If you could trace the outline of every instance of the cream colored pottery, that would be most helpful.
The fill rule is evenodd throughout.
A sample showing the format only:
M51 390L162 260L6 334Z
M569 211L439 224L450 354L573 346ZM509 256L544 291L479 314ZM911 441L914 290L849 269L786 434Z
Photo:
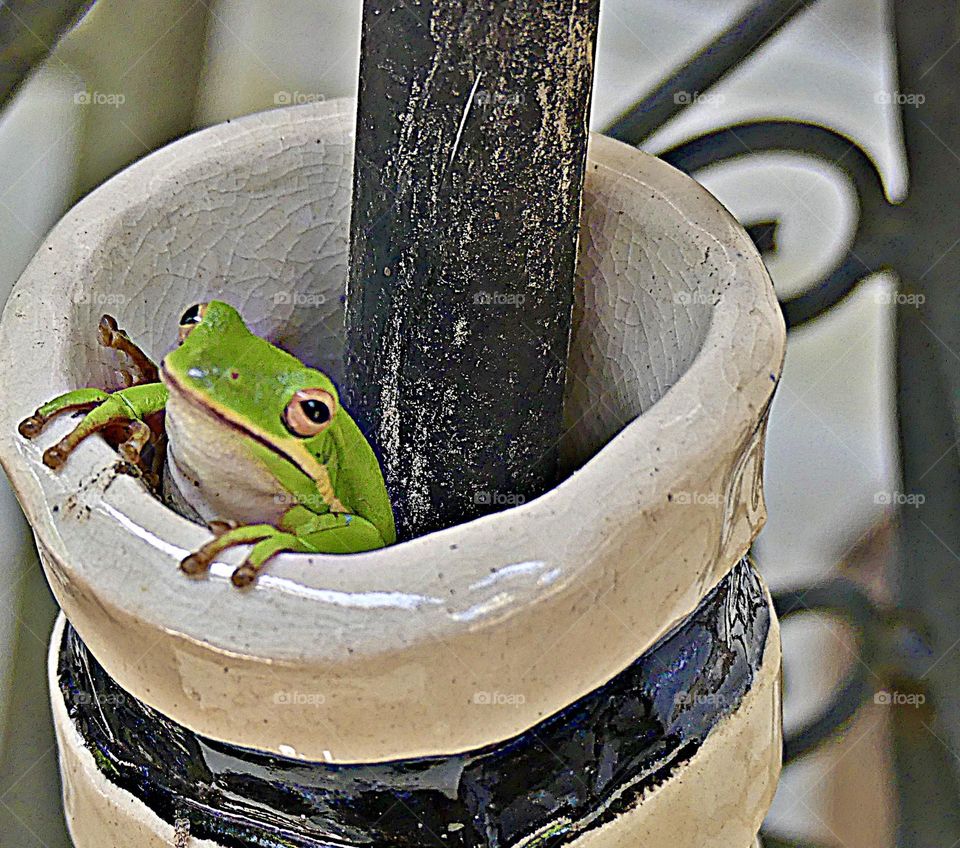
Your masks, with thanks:
M779 627L773 619L759 674L738 709L716 725L699 751L633 807L614 820L565 844L582 848L755 848L755 835L772 800L780 770L781 729ZM57 680L57 664L64 623L62 614L52 636L48 665L51 697L60 755L65 811L70 833L77 848L168 848L174 844L174 829L136 797L105 779L68 715ZM220 843L192 838L189 848L213 848Z
M115 363L96 343L96 321L109 312L156 358L175 343L178 317L190 304L217 296L235 304L256 331L339 377L352 160L353 102L340 101L276 110L213 127L171 145L122 172L76 206L51 233L16 286L0 325L0 456L35 532L47 577L63 609L97 659L124 689L197 733L227 742L308 759L344 762L379 761L469 750L513 736L612 678L687 614L747 550L765 519L761 482L766 414L784 356L784 325L767 274L746 233L700 185L655 158L603 137L591 137L563 454L574 472L551 492L529 503L384 550L346 557L286 555L276 560L251 593L237 592L228 577L244 551L233 551L198 583L179 574L178 561L209 534L160 504L137 481L115 472L116 455L102 440L89 439L56 474L39 457L72 423L62 419L32 443L17 435L16 423L56 393L86 385L115 385Z

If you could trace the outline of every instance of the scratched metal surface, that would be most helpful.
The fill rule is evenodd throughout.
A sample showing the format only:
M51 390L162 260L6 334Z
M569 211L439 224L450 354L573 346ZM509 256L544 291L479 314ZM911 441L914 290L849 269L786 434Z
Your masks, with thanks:
M496 4L375 0L364 7L348 317L348 403L380 449L402 539L468 520L496 508L493 495L530 500L555 482L586 144L599 0L515 0Z

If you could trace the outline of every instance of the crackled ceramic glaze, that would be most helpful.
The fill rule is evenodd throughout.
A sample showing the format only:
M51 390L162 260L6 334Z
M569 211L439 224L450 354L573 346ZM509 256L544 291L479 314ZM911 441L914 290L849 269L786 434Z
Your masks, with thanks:
M78 848L131 844L166 845L176 819L188 822L193 844L291 846L375 844L400 848L444 839L451 848L522 845L637 844L681 848L701 845L741 847L756 830L773 795L780 764L779 637L766 592L747 562L741 564L707 597L690 619L612 681L509 743L456 757L351 766L308 764L206 741L133 700L105 674L71 629L59 624L50 648L50 685L61 751L68 822Z
M614 677L695 607L746 551L764 520L761 480L764 425L783 356L784 329L767 273L743 230L706 190L664 163L603 137L592 137L562 454L572 474L553 491L525 505L384 550L347 557L284 555L247 595L233 590L228 577L243 551L231 552L206 581L191 582L177 571L178 560L209 537L206 531L164 508L134 480L114 472L115 455L101 440L88 440L57 474L42 466L40 454L72 424L60 420L33 443L18 437L15 424L52 395L82 385L113 385L115 363L96 347L96 320L107 311L157 358L172 346L183 308L213 296L233 302L256 331L336 376L340 372L352 149L353 103L331 102L268 112L208 129L153 154L106 183L70 212L48 238L11 295L0 330L0 456L32 524L51 585L65 612L95 656L124 689L199 734L235 744L327 762L379 761L467 751L518 734Z

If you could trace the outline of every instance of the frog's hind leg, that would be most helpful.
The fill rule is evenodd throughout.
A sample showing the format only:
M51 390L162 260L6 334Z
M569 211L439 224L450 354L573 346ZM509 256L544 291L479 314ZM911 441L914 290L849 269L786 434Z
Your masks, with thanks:
M129 383L128 387L139 385L159 382L159 371L155 364L136 343L132 341L125 331L119 328L117 321L111 315L103 315L100 320L98 328L100 342L102 346L119 351L129 359L137 374L123 372Z
M89 412L112 396L106 391L95 388L84 388L63 394L38 408L32 415L20 422L18 430L22 436L28 439L35 438L52 418L66 412ZM135 342L120 328L113 317L105 315L101 318L98 330L101 345L119 351L127 356L136 370L136 376L126 373L132 385L159 384L159 373L157 367Z
M39 435L50 420L61 414L69 412L89 412L111 396L105 391L94 388L88 388L72 391L64 394L39 407L32 415L20 422L18 430L21 435L28 439L32 439Z

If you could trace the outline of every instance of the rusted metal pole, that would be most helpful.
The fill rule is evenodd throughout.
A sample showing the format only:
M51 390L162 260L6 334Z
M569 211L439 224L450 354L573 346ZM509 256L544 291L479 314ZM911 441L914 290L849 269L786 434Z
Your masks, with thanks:
M379 451L403 538L418 535L535 497L554 482L570 324L599 0L503 0L494 4L456 0L364 0L350 268L347 302L347 401Z

